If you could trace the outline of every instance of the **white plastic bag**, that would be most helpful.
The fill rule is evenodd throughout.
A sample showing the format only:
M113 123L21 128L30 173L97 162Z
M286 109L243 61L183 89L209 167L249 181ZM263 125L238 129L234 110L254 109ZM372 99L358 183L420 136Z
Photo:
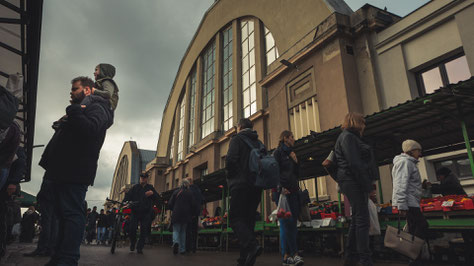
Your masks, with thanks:
M380 226L378 218L377 208L373 201L370 199L369 198L368 203L369 212L370 222L369 235L381 235Z
M277 217L280 219L284 219L291 218L292 216L292 215L289 203L287 197L287 196L282 193L281 192L280 196L277 209Z

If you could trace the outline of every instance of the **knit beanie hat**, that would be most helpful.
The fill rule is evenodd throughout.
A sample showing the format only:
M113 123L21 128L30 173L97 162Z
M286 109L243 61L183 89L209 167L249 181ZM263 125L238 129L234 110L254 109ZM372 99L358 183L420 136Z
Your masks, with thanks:
M422 150L422 149L421 145L417 142L409 139L410 140L405 140L402 144L402 149L404 153L406 153L415 150Z

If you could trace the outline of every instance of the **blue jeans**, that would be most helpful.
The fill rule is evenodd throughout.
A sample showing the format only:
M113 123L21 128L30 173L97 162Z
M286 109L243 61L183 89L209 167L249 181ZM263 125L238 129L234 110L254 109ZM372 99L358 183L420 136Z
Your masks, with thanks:
M38 199L39 204L41 213L41 221L40 219L41 230L38 242L37 249L40 252L54 253L54 249L56 244L58 227L58 222L55 211L54 198L54 192L52 183L53 182L47 179L44 179L41 186L41 192L38 194L40 195Z
M186 250L186 232L187 224L173 224L173 244L178 243L179 247L179 251L180 253L184 253Z
M104 227L98 227L97 234L97 242L101 241L105 241L106 232L106 228Z
M4 186L7 180L9 175L9 170L11 169L7 168L0 168L0 189Z
M53 265L63 266L70 265L78 265L78 261L80 257L80 247L83 237L86 222L84 208L84 202L88 186L83 184L65 184L53 182L53 194L55 198L54 206L58 219L59 224L58 229L58 235L57 244L55 249L55 253L51 259Z
M279 219L280 225L280 234L281 248L281 252L283 256L286 254L290 256L294 256L297 252L298 251L297 246L297 222L295 217L290 217L292 218L284 219Z

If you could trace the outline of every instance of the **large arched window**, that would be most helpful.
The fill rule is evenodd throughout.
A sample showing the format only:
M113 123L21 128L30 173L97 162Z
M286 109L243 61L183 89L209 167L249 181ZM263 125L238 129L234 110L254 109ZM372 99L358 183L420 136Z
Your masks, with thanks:
M242 19L241 22L241 40L242 62L242 97L243 115L246 119L257 111L256 93L256 78L255 55L255 42L254 23L253 19Z
M189 134L188 145L188 149L193 145L194 145L195 122L195 113L196 93L196 69L195 67L191 73L190 82L190 91L189 118Z
M266 65L268 66L272 63L279 57L279 53L274 39L272 34L268 29L268 28L264 26L265 38L265 43L266 61Z
M171 132L172 135L170 149L170 164L173 164L174 163L174 159L175 145L174 146L175 141L174 126Z
M117 170L117 174L115 178L114 193L120 193L120 192L122 188L127 182L129 170L129 163L128 156L124 155L121 159ZM118 194L112 196L116 199L121 199L121 196Z
M202 99L202 113L201 134L201 138L204 138L212 132L214 131L214 106L215 98L214 94L215 82L215 52L216 48L215 41L212 42L206 49L203 54L203 66Z
M179 119L178 138L178 151L177 160L179 161L183 159L184 149L184 129L185 121L186 101L186 94L185 94L182 99L180 103L180 112Z
M222 76L223 100L223 130L226 131L230 129L233 125L233 100L232 87L233 83L232 62L233 53L232 42L233 38L232 33L232 25L222 32L223 38L223 64L222 62L223 70Z

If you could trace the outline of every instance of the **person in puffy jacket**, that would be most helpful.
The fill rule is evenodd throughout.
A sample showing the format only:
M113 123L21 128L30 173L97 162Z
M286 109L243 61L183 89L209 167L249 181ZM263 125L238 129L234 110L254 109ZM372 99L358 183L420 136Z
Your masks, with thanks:
M422 147L419 143L413 140L405 140L402 144L403 153L395 157L393 161L392 178L393 176L393 185L392 204L398 208L400 215L406 216L410 234L412 234L425 240L428 227L428 223L421 212L420 207L420 203L422 192L422 185L420 173L417 167L418 160L421 156ZM410 262L410 265L421 265L420 258L419 256L416 260Z
M343 131L338 137L334 149L337 165L337 181L341 190L348 198L352 211L351 221L348 236L344 265L356 265L359 263L364 266L369 265L373 265L369 243L369 235L370 219L368 205L369 194L373 189L373 183L379 178L377 164L376 166L372 148L361 139L365 128L365 121L362 115L357 113L348 113L345 117L342 126Z
M299 189L298 181L299 173L299 163L293 148L295 141L293 134L291 131L286 130L281 133L279 145L273 154L279 166L280 174L280 192L287 197L292 215L290 218L279 218L280 230L281 250L283 257L283 265L303 265L303 259L298 255L297 240L297 220L300 212L299 195L298 193Z

